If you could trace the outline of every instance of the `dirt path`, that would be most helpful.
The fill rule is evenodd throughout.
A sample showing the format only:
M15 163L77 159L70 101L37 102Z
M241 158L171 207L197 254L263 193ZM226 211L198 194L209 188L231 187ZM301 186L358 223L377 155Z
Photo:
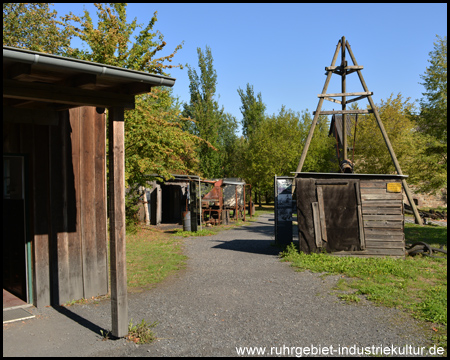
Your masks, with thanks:
M323 279L317 274L296 272L286 263L280 262L277 256L278 249L273 246L273 216L263 215L258 221L247 226L231 229L209 237L188 238L185 242L185 251L189 258L186 270L153 289L142 293L129 295L129 316L135 322L145 320L159 323L155 330L159 339L150 345L136 345L128 343L123 339L102 341L99 330L111 328L109 301L103 301L96 305L77 305L59 312L52 308L33 309L38 318L18 323L3 327L3 356L237 356L236 347L265 347L267 351L288 351L294 347L328 347L333 345L333 349L355 346L363 347L380 346L424 346L429 340L429 336L419 323L397 310L374 306L364 300L356 305L347 305L331 293L338 276L328 276Z

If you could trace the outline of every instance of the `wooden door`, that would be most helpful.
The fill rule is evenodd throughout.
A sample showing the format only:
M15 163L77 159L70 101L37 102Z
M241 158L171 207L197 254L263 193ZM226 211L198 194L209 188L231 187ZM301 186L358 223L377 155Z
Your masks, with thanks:
M20 156L4 156L3 159L3 260L3 288L7 290L21 299L27 302L27 283L26 242L26 224L24 175L24 158Z
M331 252L338 251L352 251L361 250L360 246L358 216L358 198L359 180L348 179L336 181L332 180L316 180L316 192L321 225L322 245L326 250Z

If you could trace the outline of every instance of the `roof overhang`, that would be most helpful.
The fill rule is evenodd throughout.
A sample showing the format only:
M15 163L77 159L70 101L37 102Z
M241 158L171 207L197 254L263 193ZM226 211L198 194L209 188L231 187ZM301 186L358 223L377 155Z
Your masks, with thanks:
M352 178L371 178L375 179L379 178L388 179L406 179L409 175L389 174L373 174L351 173L329 173L307 172L290 172L294 174L296 178L313 178L317 177L330 178L343 178L343 179L347 178L351 179Z
M3 90L4 106L18 108L49 108L53 110L62 110L80 106L111 107L115 106L134 109L134 96L136 95L150 92L153 86L165 86L172 87L175 83L175 79L170 77L137 71L86 61L5 46L3 46Z

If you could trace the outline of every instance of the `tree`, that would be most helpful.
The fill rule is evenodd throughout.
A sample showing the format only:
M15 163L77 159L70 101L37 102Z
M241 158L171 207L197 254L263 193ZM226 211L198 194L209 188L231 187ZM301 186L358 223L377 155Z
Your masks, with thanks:
M221 161L222 165L222 177L240 177L236 171L235 164L236 164L235 159L238 155L238 139L236 133L238 127L236 118L232 115L228 113L225 113L219 127L219 144L220 152L222 157Z
M327 116L320 115L316 124L314 132L302 170L304 172L333 172L338 170L336 161L335 148L335 139L328 136L330 124ZM300 129L301 129L299 141L300 150L295 168L297 167L305 143L313 120L312 116L307 109L300 114Z
M430 66L426 68L425 74L420 76L425 82L421 83L425 88L424 97L420 100L421 112L416 118L420 131L427 136L426 153L430 161L427 167L428 174L433 174L422 188L434 192L447 184L447 36L441 37L437 36L434 46L434 50L429 53L430 57Z
M311 115L307 112L300 113L285 109L284 105L278 114L265 117L248 141L250 150L246 153L248 169L244 178L259 193L273 193L273 179L275 175L282 176L291 176L298 164L312 121ZM328 137L328 126L326 117L320 117L313 136L304 165L304 171L326 172L330 170L334 156L334 140Z
M195 149L202 140L182 130L183 124L186 120L181 115L169 90L160 88L154 88L151 93L136 97L136 109L125 113L125 145L126 179L128 185L143 185L147 174L157 173L169 179L171 172L191 173L195 171L197 162L195 154ZM66 22L72 24L74 34L78 37L88 46L88 50L74 49L70 51L70 55L81 59L146 72L167 75L164 70L182 66L169 64L176 53L181 48L182 44L176 46L172 54L158 58L154 56L166 46L163 35L153 29L157 21L157 11L147 25L135 37L134 43L129 39L136 28L143 28L134 19L131 23L127 23L126 4L113 3L108 6L96 3L98 19L97 27L95 27L88 11L80 18L72 13L64 17Z
M153 29L157 21L157 12L155 11L149 23L134 38L134 43L130 38L133 32L138 28L142 28L143 24L137 24L136 17L131 23L127 23L126 4L120 3L111 3L107 5L96 2L98 21L96 29L88 11L84 10L84 15L80 17L75 15L71 12L63 18L75 35L83 41L89 48L88 50L72 49L66 55L89 61L96 62L128 69L164 75L169 75L163 71L175 67L183 68L182 64L174 65L169 64L177 52L182 48L182 44L177 45L171 54L155 59L155 55L167 45L162 34L158 31Z
M72 28L66 26L67 24L63 21L56 20L57 11L50 11L48 3L3 3L3 45L29 49L35 51L60 55L64 55L70 48L70 41L73 34Z
M254 131L258 128L259 124L262 122L265 115L266 105L262 102L262 98L261 93L258 93L257 98L255 98L254 93L253 86L247 83L246 92L239 88L237 91L241 99L242 105L240 109L243 116L242 123L243 130L243 134L246 139L249 139Z
M178 44L170 55L159 57L155 56L166 46L162 33L153 30L157 20L156 11L149 23L135 37L133 42L130 38L135 29L143 27L134 20L129 24L126 20L126 4L113 3L111 4L95 4L99 20L95 26L88 11L84 11L84 15L80 17L71 13L63 17L61 22L55 21L56 11L50 12L47 4L4 4L4 44L24 47L29 49L53 53L144 72L166 75L165 71L175 66L170 64L175 54L183 46ZM206 143L199 138L182 130L184 124L187 120L181 116L179 107L168 89L154 88L151 93L136 97L136 109L125 112L125 176L127 186L143 185L148 179L145 175L157 173L168 179L172 172L195 173L198 163L195 150L199 145ZM69 48L70 36L79 37L83 42L83 49Z
M233 123L235 119L226 114L215 99L217 80L217 74L213 66L213 59L210 47L206 46L205 52L197 48L200 76L195 69L188 65L188 74L190 81L190 104L184 104L183 116L190 118L192 121L188 128L191 133L207 141L198 147L198 155L200 163L200 170L204 177L211 178L218 178L223 177L224 171L224 158L225 144L230 142L235 127Z
M427 181L430 175L423 172L421 169L428 168L428 163L430 159L425 152L426 137L421 132L417 131L417 126L414 116L412 115L415 111L415 104L408 98L404 100L400 92L395 98L393 94L386 100L382 100L377 106L380 117L403 173L409 175L408 183L419 185ZM363 117L359 117L357 128L355 156L355 169L358 173L381 174L395 174L396 172L392 159L373 115Z

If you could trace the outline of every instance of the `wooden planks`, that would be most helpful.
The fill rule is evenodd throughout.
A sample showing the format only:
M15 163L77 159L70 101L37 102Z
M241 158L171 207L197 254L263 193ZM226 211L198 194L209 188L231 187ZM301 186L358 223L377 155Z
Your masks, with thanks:
M312 202L311 205L312 205L313 219L314 225L315 243L317 247L317 248L321 248L323 246L322 239L321 224L320 219L318 202Z
M342 174L313 174L303 173L297 175L295 181L297 197L297 212L299 227L299 241L300 251L307 253L317 252L321 248L325 248L327 252L337 256L358 256L362 257L377 256L390 256L404 258L405 254L403 207L401 188L401 178L389 175L383 176L370 176L364 175L360 177L355 174L348 175ZM321 215L321 207L326 210ZM327 234L324 241L324 228ZM329 245L338 241L338 245ZM326 224L321 223L326 218Z
M387 183L402 182L399 180L361 180L360 184L361 192L361 202L366 244L366 255L375 255L404 256L405 247L403 226L404 228L402 193L387 192Z
M317 186L317 190L318 206L320 222L321 232L321 236L323 241L327 242L328 240L326 227L325 216L325 210L323 194L323 190L322 186Z
M81 140L83 145L82 152L83 160L81 164L80 174L81 184L81 194L83 206L81 225L83 254L83 275L85 298L89 298L95 295L95 285L97 274L96 252L95 224L95 181L91 181L95 178L94 155L95 150L94 135L94 131L88 125L91 115L90 111L84 110L81 116Z
M69 300L78 299L84 297L83 282L83 262L82 243L78 229L80 228L81 220L82 204L81 200L80 167L82 160L82 146L80 133L81 125L81 109L78 108L69 110L69 122L66 136L69 136L67 154L67 161L71 166L67 165L67 177L68 181L67 190L72 195L68 195L73 205L68 208L68 217L69 227L68 231L69 271Z
M95 173L95 216L96 222L95 227L96 231L97 263L97 274L98 278L95 292L98 294L104 294L108 293L108 270L107 237L107 202L106 169L106 118L105 114L100 114L93 110L93 117L95 133L94 165Z
M33 138L31 140L34 144L34 150L32 154L32 159L33 185L32 183L34 197L31 199L33 211L33 217L32 221L34 225L33 230L34 237L33 241L34 257L34 292L35 306L42 306L49 305L51 301L50 296L49 234L50 227L48 214L49 210L49 201L50 191L48 175L49 173L49 162L48 127L35 125L33 128Z
M105 115L96 113L94 108L77 108L69 111L58 112L58 122L52 125L8 122L7 129L7 140L4 144L4 153L20 153L29 156L28 181L30 209L29 226L32 245L32 299L34 306L58 305L74 299L108 293L107 257L106 192ZM37 114L41 110L35 109ZM90 139L86 146L86 139Z

